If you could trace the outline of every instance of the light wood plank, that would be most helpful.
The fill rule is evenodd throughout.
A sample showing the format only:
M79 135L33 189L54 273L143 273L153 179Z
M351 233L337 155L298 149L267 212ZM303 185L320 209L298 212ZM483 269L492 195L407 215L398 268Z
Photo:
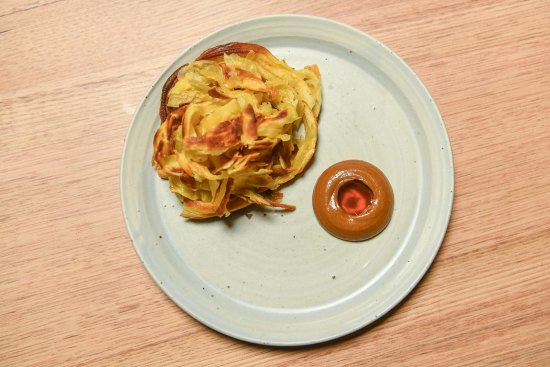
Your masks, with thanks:
M0 366L159 366L202 366L441 365L550 366L550 191L550 7L547 1L379 1L359 2L238 0L230 2L152 1L50 1L4 1L0 5L0 160ZM376 325L346 339L310 348L281 349L256 346L236 341L204 327L175 306L150 279L128 240L120 208L118 175L123 141L133 113L150 84L177 55L194 42L220 27L246 18L277 13L304 13L332 18L366 31L393 49L415 70L432 94L444 118L453 146L456 179L455 204L447 236L436 261L422 282L402 304Z

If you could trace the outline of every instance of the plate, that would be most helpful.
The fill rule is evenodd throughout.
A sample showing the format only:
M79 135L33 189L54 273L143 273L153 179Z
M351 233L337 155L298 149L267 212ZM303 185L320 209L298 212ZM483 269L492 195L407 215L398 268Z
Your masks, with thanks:
M151 276L167 295L187 313L209 327L229 336L253 343L286 346L314 344L337 338L365 327L395 307L416 285L430 266L443 240L451 213L454 180L451 147L443 121L431 96L417 76L395 53L367 34L343 24L321 18L297 15L280 15L252 19L231 25L208 36L186 50L163 72L144 97L127 132L121 163L120 184L122 207L128 232L138 255ZM177 67L194 59L205 49L232 41L260 43L295 68L317 63L321 72L323 84L323 105L319 123L319 142L314 160L305 173L283 189L284 202L297 205L297 211L287 212L255 208L232 214L227 220L190 221L180 218L181 204L169 190L167 182L159 179L151 164L153 136L160 123L158 114L161 91L164 81ZM312 190L319 175L330 165L346 159L361 159L371 162L384 172L393 186L395 201L393 217L385 231L371 240L355 243L336 239L323 230L316 220L311 203Z

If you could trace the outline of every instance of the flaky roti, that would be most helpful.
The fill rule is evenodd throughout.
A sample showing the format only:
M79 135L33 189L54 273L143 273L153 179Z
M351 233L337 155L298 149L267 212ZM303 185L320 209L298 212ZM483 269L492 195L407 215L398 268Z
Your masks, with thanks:
M255 44L232 43L208 49L192 62L181 67L166 82L163 89L160 112L161 124L154 137L153 163L160 177L169 181L171 189L183 203L182 217L193 219L228 216L231 212L253 204L295 210L294 206L281 203L282 195L275 190L301 173L314 155L317 141L317 124L322 102L320 74L316 64L297 71L274 56L265 48Z

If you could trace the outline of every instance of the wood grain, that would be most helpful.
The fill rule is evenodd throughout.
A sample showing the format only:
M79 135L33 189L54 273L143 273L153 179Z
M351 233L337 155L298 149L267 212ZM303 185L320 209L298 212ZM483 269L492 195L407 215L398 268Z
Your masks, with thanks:
M267 366L447 365L550 366L550 99L550 4L546 1L373 1L367 2L297 1L194 1L138 2L34 1L4 1L0 6L0 205L0 366L200 366L204 365ZM120 210L118 176L123 139L137 104L164 67L186 47L220 27L249 17L281 13L298 13L322 16L353 25L379 39L407 61L423 80L439 106L452 141L456 179L455 202L448 233L436 261L421 284L397 309L377 324L343 340L308 348L283 349L260 347L236 341L208 329L185 314L158 289L143 268L128 239Z

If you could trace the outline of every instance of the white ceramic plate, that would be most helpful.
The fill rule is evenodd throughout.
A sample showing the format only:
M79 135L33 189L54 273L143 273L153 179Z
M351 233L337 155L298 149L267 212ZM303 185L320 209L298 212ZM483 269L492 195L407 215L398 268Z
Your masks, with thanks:
M282 15L252 19L225 28L203 39L185 51L170 65L148 91L137 111L127 134L121 164L121 199L128 232L138 254L151 276L173 301L189 314L204 324L227 335L250 342L274 345L306 345L334 339L364 327L391 310L414 288L430 266L444 237L451 212L453 193L453 166L450 145L444 124L430 95L414 72L389 49L363 32L333 21L309 16ZM236 212L229 219L192 222L180 218L181 204L169 191L167 182L159 179L151 164L153 134L160 124L158 113L161 89L165 80L178 66L191 61L207 48L232 41L260 43L298 69L310 64L319 65L323 82L323 107L319 123L319 141L315 159L303 176L284 188L284 202L297 205L295 213L253 209L251 219ZM347 159L364 159L381 168L392 184L395 196L395 210L390 224L382 234L368 241L355 243L338 240L323 230L312 213L311 196L317 177L331 164Z

